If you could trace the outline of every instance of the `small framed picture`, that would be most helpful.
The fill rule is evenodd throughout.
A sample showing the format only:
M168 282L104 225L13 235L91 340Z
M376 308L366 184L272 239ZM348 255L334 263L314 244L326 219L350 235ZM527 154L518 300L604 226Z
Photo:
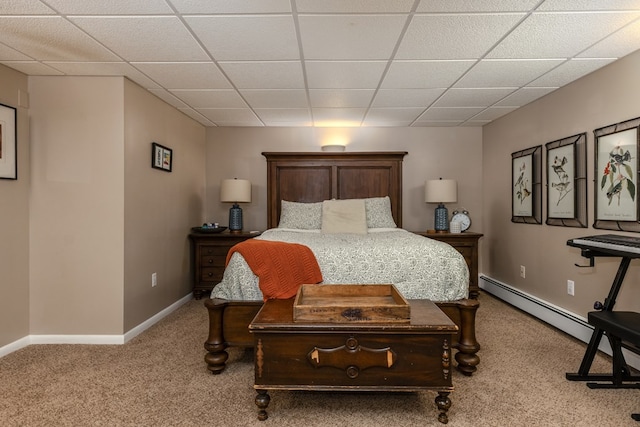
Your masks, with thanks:
M154 168L163 170L168 172L172 172L172 162L173 158L172 149L153 142L152 145L152 161L151 166Z
M551 142L546 144L547 208L547 214L546 225L587 228L587 194L586 175L587 171L586 146L586 133L582 133Z
M638 194L639 162L638 158L640 138L639 132L640 118L635 119L594 130L596 167L595 174L595 217L594 228L599 228L640 232Z
M542 146L537 146L517 152L512 153L512 222L521 223L542 224L541 199L541 156Z
M0 179L8 179L17 180L17 152L16 113L17 109L0 103Z

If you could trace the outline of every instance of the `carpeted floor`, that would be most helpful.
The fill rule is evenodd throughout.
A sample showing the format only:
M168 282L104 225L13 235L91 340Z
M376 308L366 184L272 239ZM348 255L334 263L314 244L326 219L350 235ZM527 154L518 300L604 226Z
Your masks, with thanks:
M207 334L207 314L202 301L193 300L124 346L67 345L32 345L0 359L0 426L299 426L438 426L433 393L345 393L272 391L269 409L269 420L258 422L253 386L253 355L251 350L231 349L228 369L218 376L210 375L205 368L203 343ZM584 383L565 381L564 373L577 371L586 345L481 292L477 336L481 346L479 371L470 378L455 372L449 426L640 426L629 417L632 412L640 412L640 389L590 390ZM608 357L597 355L592 372L610 372Z

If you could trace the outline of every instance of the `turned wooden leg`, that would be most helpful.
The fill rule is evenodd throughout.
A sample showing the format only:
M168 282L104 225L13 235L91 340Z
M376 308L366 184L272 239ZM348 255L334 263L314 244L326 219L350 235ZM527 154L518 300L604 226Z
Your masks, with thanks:
M457 369L465 375L470 376L477 370L476 366L480 363L480 359L476 354L479 350L481 345L477 342L475 334L476 314L480 303L476 300L469 299L460 303L459 307L460 311L461 321L460 337L456 347L458 351L455 356L455 358L458 364Z
M214 374L220 374L225 368L228 357L228 353L225 351L227 347L223 334L223 316L224 310L227 304L224 300L216 299L206 299L205 304L209 312L209 335L203 347L208 351L204 358L207 365L207 369Z
M439 391L435 399L435 402L439 412L438 419L440 422L445 424L448 423L448 416L447 412L451 406L451 401L449 397L449 392L443 391Z
M267 390L256 390L258 394L256 397L255 402L259 409L258 414L258 420L263 421L267 419L268 415L266 409L270 402L270 397Z

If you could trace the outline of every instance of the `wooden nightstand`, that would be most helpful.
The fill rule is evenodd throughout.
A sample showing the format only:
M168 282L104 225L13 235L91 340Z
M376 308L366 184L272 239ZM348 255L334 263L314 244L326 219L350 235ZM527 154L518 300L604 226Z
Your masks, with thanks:
M470 277L469 290L469 298L477 299L479 293L478 278L478 243L479 239L484 234L466 231L461 233L431 233L415 231L413 233L437 240L445 242L451 245L463 255L468 265Z
M193 294L196 299L200 299L204 293L209 292L222 280L225 267L226 256L230 248L236 244L246 240L260 235L262 233L234 232L225 231L221 233L191 233L189 237L192 243L192 253L194 280L193 281Z

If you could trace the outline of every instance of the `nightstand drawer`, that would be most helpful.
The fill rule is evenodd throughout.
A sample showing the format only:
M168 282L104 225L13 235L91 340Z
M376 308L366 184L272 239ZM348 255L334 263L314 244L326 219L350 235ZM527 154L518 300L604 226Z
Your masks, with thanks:
M201 271L201 281L206 282L215 282L215 285L222 280L225 268L223 267L204 267L200 269Z
M226 257L228 251L230 247L227 243L226 245L202 245L200 250L204 260L205 256L221 256Z

